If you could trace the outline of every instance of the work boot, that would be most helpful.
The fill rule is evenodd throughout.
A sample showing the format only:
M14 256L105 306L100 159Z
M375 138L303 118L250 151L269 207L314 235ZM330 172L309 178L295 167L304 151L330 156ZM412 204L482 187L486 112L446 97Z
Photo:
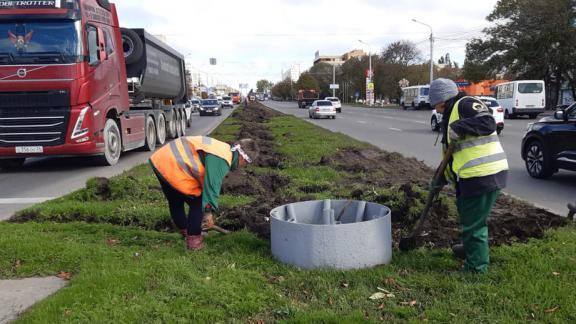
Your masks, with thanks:
M203 240L203 236L201 235L190 235L186 237L187 243L187 249L196 251L204 248Z
M180 229L179 231L182 237L185 239L187 238L187 229Z
M459 259L466 259L466 256L464 246L463 244L456 244L451 247L454 256Z

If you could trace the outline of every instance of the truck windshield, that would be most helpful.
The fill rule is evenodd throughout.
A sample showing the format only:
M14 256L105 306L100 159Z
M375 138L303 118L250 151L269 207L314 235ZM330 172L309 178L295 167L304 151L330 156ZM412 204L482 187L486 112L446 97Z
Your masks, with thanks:
M0 65L23 64L56 64L81 62L83 58L82 44L80 34L80 22L76 22L68 20L62 20L60 21L15 21L9 22L5 21L0 23Z

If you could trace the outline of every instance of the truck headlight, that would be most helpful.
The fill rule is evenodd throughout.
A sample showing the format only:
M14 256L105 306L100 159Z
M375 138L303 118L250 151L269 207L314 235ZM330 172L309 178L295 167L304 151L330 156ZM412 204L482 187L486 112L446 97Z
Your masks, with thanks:
M72 133L71 138L71 139L75 139L84 136L89 133L89 128L85 127L83 128L84 121L86 116L86 114L90 108L90 106L89 106L82 109L79 115Z

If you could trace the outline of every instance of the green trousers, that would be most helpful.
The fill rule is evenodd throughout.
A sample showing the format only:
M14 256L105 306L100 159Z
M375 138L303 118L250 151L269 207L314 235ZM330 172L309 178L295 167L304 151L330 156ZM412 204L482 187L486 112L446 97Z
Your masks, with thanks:
M491 212L491 210L501 190L496 190L491 192L472 197L461 197L457 198L457 207L462 227L462 239L466 257L463 271L484 273L488 270L489 260L489 254L488 231L487 220Z

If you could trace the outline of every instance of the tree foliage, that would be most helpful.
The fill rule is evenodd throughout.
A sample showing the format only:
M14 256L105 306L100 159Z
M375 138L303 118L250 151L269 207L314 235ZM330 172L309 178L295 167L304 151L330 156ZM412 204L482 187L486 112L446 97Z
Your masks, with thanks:
M269 90L273 87L273 83L267 80L263 79L256 82L257 89L257 92L264 92Z
M297 82L296 81L296 86L298 90L314 90L319 91L320 89L318 81L308 72L306 72L301 74Z
M511 79L543 79L549 88L547 92L549 106L556 105L558 91L566 81L574 92L576 85L574 81L576 64L576 29L575 25L576 13L576 0L499 0L491 14L486 19L495 25L484 30L486 37L475 39L467 44L464 71L464 76L471 81L500 77Z
M285 100L292 98L294 96L295 90L296 85L288 78L284 80L275 84L271 89L272 96L275 97Z

